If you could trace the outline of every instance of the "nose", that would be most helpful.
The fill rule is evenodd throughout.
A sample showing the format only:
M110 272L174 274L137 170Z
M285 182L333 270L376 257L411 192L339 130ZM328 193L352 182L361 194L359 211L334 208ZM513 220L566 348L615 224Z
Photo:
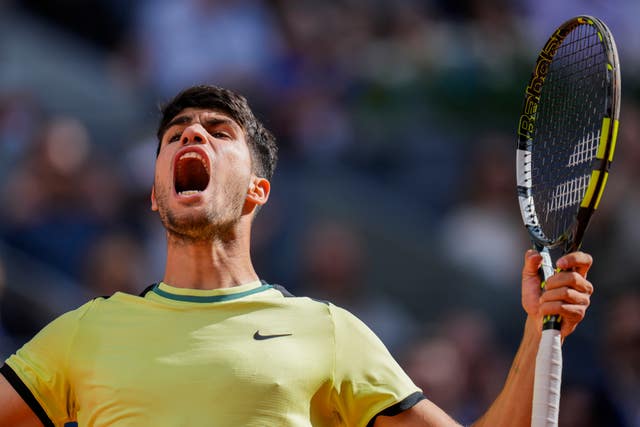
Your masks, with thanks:
M193 124L185 129L182 134L181 141L183 145L192 144L204 144L207 140L204 129L198 124Z

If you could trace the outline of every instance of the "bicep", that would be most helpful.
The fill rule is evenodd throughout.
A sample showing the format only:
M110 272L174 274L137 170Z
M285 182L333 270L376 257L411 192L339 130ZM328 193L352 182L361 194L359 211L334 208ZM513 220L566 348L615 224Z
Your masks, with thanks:
M373 427L461 427L441 409L427 399L423 399L415 405L397 415L391 417L387 416L378 416Z
M42 423L13 387L4 376L0 375L0 425L4 426L23 427L41 427Z

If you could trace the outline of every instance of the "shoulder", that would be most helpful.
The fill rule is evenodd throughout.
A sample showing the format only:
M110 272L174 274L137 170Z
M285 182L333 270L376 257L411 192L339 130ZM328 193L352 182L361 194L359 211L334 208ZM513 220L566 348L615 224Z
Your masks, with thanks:
M50 330L55 331L65 331L69 332L70 329L78 329L81 325L85 325L92 322L93 320L101 318L103 313L109 313L113 312L115 308L121 305L118 301L117 294L108 298L107 296L96 297L73 309L60 315L43 328L42 332L46 332Z
M271 295L282 298L284 303L294 305L307 307L316 309L327 314L330 312L330 308L333 304L328 301L301 295L296 295L292 293L285 287L279 284L269 283L262 281L263 285L269 286L271 289Z
M283 286L276 284L267 284L272 288L270 292L281 304L289 310L298 311L300 316L313 321L324 323L334 329L337 327L347 327L351 325L358 327L366 327L357 317L347 310L327 300L319 299L306 296L301 296L295 295L290 292Z
M64 313L55 319L50 323L68 323L75 322L79 321L84 318L87 314L96 309L96 307L103 303L103 301L107 298L103 297L97 297L86 302L80 306L74 309Z

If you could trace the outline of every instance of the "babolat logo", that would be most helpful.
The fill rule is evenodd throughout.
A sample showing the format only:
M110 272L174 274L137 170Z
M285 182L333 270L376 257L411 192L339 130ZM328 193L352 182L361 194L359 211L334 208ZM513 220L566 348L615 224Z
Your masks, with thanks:
M523 113L520 117L518 129L518 134L523 142L533 139L535 126L535 120L543 85L549 69L552 60L566 36L579 24L581 23L576 23L559 29L552 35L545 45L540 53L531 79L525 91L525 100L523 109Z

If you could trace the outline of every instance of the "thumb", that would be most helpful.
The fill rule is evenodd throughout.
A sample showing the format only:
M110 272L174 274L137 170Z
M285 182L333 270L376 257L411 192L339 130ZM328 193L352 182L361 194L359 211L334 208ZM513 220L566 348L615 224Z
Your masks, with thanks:
M540 286L541 280L538 272L542 262L542 257L536 250L530 250L525 253L523 270L522 271L522 306L529 315L534 315L537 313L539 306L539 299L541 292Z
M531 249L525 253L523 270L522 271L522 275L523 281L528 281L535 278L538 283L540 281L538 273L540 267L542 263L542 256L535 250Z

